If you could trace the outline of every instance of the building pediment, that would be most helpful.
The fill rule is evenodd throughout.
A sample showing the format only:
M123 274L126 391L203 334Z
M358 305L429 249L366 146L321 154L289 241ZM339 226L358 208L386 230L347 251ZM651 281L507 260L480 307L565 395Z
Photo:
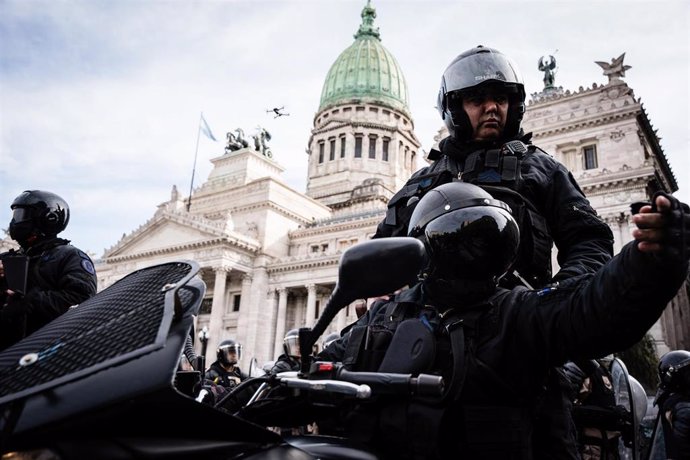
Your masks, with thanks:
M250 252L257 252L261 245L256 239L239 233L230 229L224 220L215 221L181 211L160 210L152 218L129 235L125 235L116 245L105 251L104 259L123 258L130 258L142 255L160 253L186 249L190 247L200 247L220 243L231 243Z

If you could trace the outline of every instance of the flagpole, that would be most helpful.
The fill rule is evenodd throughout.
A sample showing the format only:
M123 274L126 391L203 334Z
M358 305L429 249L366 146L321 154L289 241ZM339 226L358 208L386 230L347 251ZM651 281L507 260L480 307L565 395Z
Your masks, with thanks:
M193 167L190 186L190 190L188 199L186 207L187 212L189 212L191 204L192 195L194 179L198 152L199 140L200 139L201 123L203 115L201 111L198 125L197 134L196 147L195 151Z

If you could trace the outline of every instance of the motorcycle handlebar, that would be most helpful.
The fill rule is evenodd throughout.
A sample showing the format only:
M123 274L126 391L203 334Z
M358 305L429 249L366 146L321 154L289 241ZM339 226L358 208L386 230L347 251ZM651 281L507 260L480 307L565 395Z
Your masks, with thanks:
M365 384L356 384L344 381L334 380L310 380L286 377L281 379L282 384L290 388L295 388L304 389L312 391L320 391L332 393L340 393L355 397L359 399L366 399L370 397L372 393L370 387Z
M410 374L381 373L375 372L354 372L341 369L338 374L339 379L349 382L369 385L373 387L376 393L389 394L406 394L414 396L442 396L444 388L444 382L442 377L426 374L420 374L416 377Z
M310 379L300 378L298 372L285 372L277 374L278 379L285 385L289 387L315 391L331 392L345 394L365 399L374 394L403 395L427 397L437 397L443 395L444 387L444 381L442 377L428 374L420 374L416 376L408 374L348 371L341 367L326 379Z

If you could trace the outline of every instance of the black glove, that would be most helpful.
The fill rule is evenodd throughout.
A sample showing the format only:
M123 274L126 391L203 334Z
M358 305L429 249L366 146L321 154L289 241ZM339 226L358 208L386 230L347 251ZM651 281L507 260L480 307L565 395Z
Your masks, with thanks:
M671 204L671 210L665 213L665 218L667 219L666 234L663 243L671 254L681 258L682 261L688 261L690 257L690 253L688 246L690 235L690 207L686 204L681 202L676 198L671 195L664 192L656 192L652 201L653 212L657 212L656 205L656 197L662 196L668 199Z

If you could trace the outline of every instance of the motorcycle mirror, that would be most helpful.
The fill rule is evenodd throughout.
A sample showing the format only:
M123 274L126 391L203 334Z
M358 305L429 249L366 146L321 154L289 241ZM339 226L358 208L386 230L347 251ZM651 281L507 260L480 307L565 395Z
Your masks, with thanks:
M425 249L423 243L416 238L406 237L394 237L365 241L349 248L343 253L340 260L337 283L319 319L312 329L302 328L299 334L303 373L309 367L308 358L313 346L340 310L355 300L389 294L402 287L417 276L422 268L425 257Z

